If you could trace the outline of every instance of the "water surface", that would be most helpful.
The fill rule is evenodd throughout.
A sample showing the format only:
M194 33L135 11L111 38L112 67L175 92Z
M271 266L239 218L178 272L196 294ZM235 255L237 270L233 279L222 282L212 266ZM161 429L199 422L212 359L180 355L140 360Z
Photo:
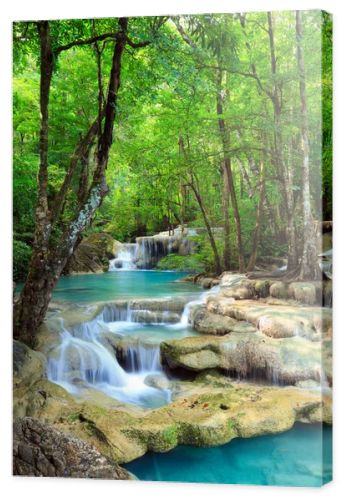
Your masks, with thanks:
M235 439L226 445L209 448L196 448L188 446L179 446L170 452L161 454L150 452L138 459L125 465L128 470L136 475L140 480L237 484L300 486L318 487L332 479L332 430L330 426L296 424L289 432L252 438ZM324 462L324 471L322 466Z
M129 299L139 297L151 297L155 298L180 294L191 294L198 291L197 286L191 283L177 281L188 275L188 273L178 272L143 271L130 271L108 272L101 274L90 274L66 276L60 278L53 292L53 300L76 302L83 302L104 301L116 299Z

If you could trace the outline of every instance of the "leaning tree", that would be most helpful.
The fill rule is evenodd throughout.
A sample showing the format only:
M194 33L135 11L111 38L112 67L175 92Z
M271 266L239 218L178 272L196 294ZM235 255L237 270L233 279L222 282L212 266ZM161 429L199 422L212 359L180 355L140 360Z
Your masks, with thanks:
M64 268L80 239L82 233L90 224L108 191L106 172L110 150L113 140L113 131L117 113L117 102L122 73L122 61L127 46L136 49L147 46L155 36L161 26L165 22L166 18L148 18L149 36L146 40L134 41L129 34L129 19L120 17L115 30L96 33L95 24L91 19L94 33L90 37L77 36L73 39L60 43L66 32L73 34L75 30L67 28L63 21L41 21L25 26L25 35L20 38L25 42L31 29L32 37L34 26L39 44L40 76L40 113L39 160L37 201L35 215L35 230L31 261L26 281L19 297L14 306L14 337L34 347L37 330L43 321L51 298L52 291ZM98 110L97 116L84 135L80 138L73 151L62 183L53 197L49 195L49 156L50 152L49 131L49 103L52 80L60 54L73 48L93 45L97 52ZM100 59L102 51L101 43L113 44L113 49L106 96L103 95L101 67ZM73 180L78 176L78 191L73 209L68 212L73 214L68 217L64 212L70 193L75 190ZM91 148L95 149L91 175L87 175L84 166ZM60 223L64 213L64 224Z

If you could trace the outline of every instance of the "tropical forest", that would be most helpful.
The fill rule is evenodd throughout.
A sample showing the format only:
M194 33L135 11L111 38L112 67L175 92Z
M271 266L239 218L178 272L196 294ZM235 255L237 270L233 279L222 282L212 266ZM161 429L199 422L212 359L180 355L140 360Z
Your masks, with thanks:
M316 10L13 22L13 473L17 475L297 486L320 486L332 479L332 406L332 19L328 13Z

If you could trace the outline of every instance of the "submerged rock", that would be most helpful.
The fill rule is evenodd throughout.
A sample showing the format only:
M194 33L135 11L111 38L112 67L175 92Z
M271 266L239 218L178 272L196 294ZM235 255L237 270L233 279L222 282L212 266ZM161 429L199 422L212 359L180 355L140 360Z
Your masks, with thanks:
M14 420L13 428L13 474L24 476L63 477L109 479L117 479L128 480L134 478L127 471L108 458L99 453L95 447L74 437L67 435L36 419L27 417Z

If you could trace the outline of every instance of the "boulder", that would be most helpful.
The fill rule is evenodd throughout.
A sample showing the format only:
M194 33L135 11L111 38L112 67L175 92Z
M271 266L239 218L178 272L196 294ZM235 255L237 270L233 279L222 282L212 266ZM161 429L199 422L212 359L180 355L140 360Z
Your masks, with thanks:
M271 284L269 291L270 296L275 298L282 299L287 299L289 296L288 284L280 281Z
M251 323L266 335L276 338L295 336L299 336L307 338L314 341L319 341L332 326L332 313L330 309L318 307L305 307L287 303L276 299L276 304L270 303L266 301L256 301L252 300L236 301L232 299L225 298L223 294L218 294L208 298L207 303L207 309L211 312Z
M24 344L15 340L13 342L13 383L14 389L18 389L20 387L28 388L44 376L46 365L46 358L41 352L34 351Z
M255 295L254 281L247 279L244 275L236 274L228 272L224 272L221 276L220 282L221 288L221 294L226 297L233 298L236 300L241 300L253 298Z
M106 233L95 233L83 239L69 260L64 270L64 274L87 273L99 273L107 271L109 267L109 260L114 257L123 244L113 239L112 236Z
M224 335L232 331L237 321L229 317L225 316L218 315L210 312L204 307L199 307L193 315L193 321L192 325L194 329L200 333L206 334L217 335Z
M24 476L63 477L83 478L116 479L128 480L134 478L127 471L108 458L102 455L96 448L81 440L58 431L53 427L33 418L26 417L15 419L13 426L13 474Z
M170 383L168 379L164 376L159 374L150 374L145 378L144 383L149 386L152 387L163 390L165 390L169 389L170 385Z
M288 296L299 302L310 305L314 305L317 301L317 291L318 285L310 282L294 282L289 285L288 290Z
M271 282L267 280L256 280L253 282L253 286L255 291L255 295L260 298L265 298L269 296L270 290Z
M267 381L272 383L293 384L300 380L307 380L312 379L320 382L324 377L322 370L322 357L330 367L329 355L331 346L299 338L288 338L274 339L258 333L232 332L222 337L211 336L195 337L166 341L160 344L162 361L172 369L181 368L195 372L199 372L208 369L220 369L231 373L243 379L248 378ZM324 370L330 373L330 368Z
M99 233L94 233L83 239L84 242L99 248L102 250L103 254L107 259L111 259L115 257L120 250L122 249L123 245L122 243L114 239L110 234L103 232Z

